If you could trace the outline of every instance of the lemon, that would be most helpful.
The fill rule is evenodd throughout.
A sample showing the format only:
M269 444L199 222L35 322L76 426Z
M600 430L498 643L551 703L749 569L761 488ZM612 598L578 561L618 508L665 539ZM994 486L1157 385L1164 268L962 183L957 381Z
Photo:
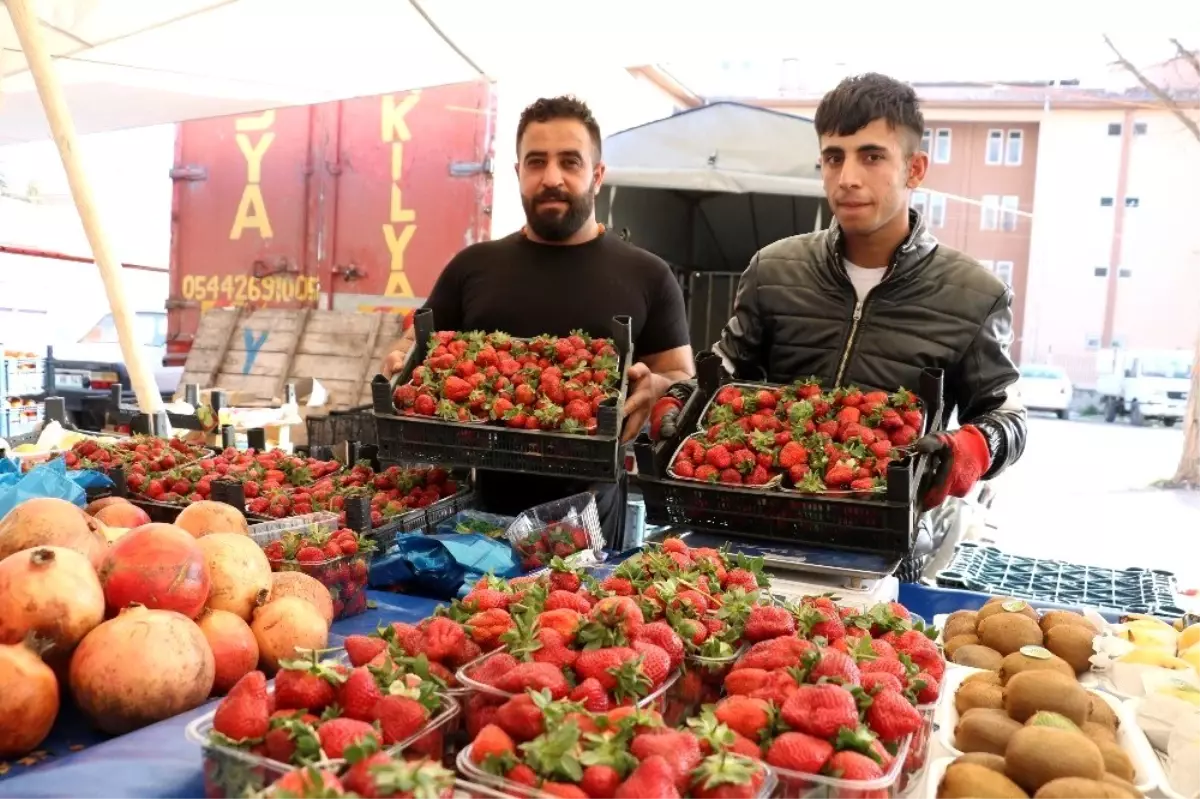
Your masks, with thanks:
M1181 653L1196 646L1200 641L1200 623L1196 623L1185 628L1179 635L1177 641L1177 645Z

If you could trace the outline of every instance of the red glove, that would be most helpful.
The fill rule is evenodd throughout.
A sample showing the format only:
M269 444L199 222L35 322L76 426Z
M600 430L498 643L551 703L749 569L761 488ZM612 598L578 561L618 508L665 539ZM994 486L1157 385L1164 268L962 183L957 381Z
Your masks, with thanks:
M654 406L650 415L650 436L652 440L657 441L661 439L661 428L665 417L669 414L675 417L684 405L677 399L670 396L663 396Z
M916 442L915 449L933 457L927 473L932 475L922 498L923 510L929 510L942 504L948 496L963 498L991 466L991 457L986 437L973 425L965 425L956 431L925 436Z

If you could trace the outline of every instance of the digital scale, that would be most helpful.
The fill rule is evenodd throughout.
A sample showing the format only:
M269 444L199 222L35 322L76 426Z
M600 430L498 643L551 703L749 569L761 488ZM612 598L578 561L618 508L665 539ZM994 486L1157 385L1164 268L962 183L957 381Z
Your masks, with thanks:
M680 535L690 547L727 547L732 552L739 552L749 557L763 557L765 568L771 578L771 592L777 599L793 602L804 596L834 594L841 604L864 610L877 603L897 600L899 581L894 574L901 560L880 555L801 546L791 547L718 537L709 533L687 532Z

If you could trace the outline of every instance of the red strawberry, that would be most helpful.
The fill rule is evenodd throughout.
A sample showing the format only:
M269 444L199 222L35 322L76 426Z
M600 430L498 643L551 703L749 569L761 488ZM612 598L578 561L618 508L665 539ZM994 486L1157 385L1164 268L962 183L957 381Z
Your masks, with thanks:
M768 678L772 672L758 668L740 668L730 672L725 677L723 682L726 695L741 695L748 696L766 686Z
M284 763L291 763L298 759L319 759L320 744L316 728L310 724L298 713L296 717L276 717L271 720L271 727L264 740L263 744L267 758ZM315 717L309 717L315 723Z
M705 456L706 463L719 471L729 469L732 465L732 456L727 447L723 445L719 444L708 449Z
M744 636L747 640L756 642L778 637L791 635L795 633L795 621L791 613L785 607L766 605L753 605L745 625Z
M717 703L714 712L715 717L731 729L749 739L757 741L768 731L772 723L773 716L770 704L764 700L741 696L728 696Z
M781 716L791 729L824 739L833 739L843 726L854 730L858 725L858 710L855 698L846 688L830 683L815 685L801 685L782 707Z
M826 765L826 773L830 776L847 781L867 781L881 778L883 773L879 765L871 758L858 752L848 750L837 752L831 757Z
M342 710L343 716L372 723L376 717L376 705L383 695L374 674L364 666L353 670L338 691L337 701Z
M365 722L353 719L343 718L335 718L324 723L317 729L322 749L330 759L339 759L343 757L346 749L366 738L373 738L378 745L380 736L373 726Z
M271 707L267 689L265 675L259 671L251 671L241 678L219 704L214 716L213 730L235 741L261 738L267 734L270 723Z
M621 782L620 772L610 765L592 765L586 767L583 771L579 786L587 796L596 799L613 796Z
M401 695L386 695L377 702L375 712L383 737L383 742L389 746L407 741L423 727L429 718L429 710L415 699Z
M806 640L788 636L772 639L755 644L735 664L734 669L757 668L769 671L779 669L783 669L799 665L806 654L816 650L816 645Z
M923 722L922 716L901 692L885 689L873 696L866 712L866 722L881 740L887 743L897 742L907 735L920 729Z
M669 656L671 669L678 668L684 661L685 653L683 641L667 622L659 621L641 626L635 633L635 641L643 641L653 644L663 650Z
M466 633L458 623L446 617L435 617L425 629L422 637L421 650L432 660L440 662L451 658L464 646L466 639Z
M632 645L633 649L642 656L641 670L650 679L652 688L662 685L670 674L672 667L670 656L662 649L655 644L640 640L635 640Z
M529 741L545 733L545 720L543 711L532 695L525 693L513 697L498 708L493 722L499 726L517 742Z
M607 692L602 684L595 678L589 678L580 682L569 694L570 701L581 703L586 710L595 713L601 713L607 711L611 705Z
M487 724L477 734L471 744L471 759L475 764L486 767L489 757L502 762L513 755L515 748L515 743L503 729L495 724Z
M824 678L844 684L857 685L860 679L860 672L853 658L845 653L829 648L825 648L814 654L805 654L805 664L811 664L808 671L807 682L815 683Z
M553 699L565 697L569 691L569 686L560 669L548 663L520 663L497 678L493 684L499 690L514 694L530 689L535 690L549 690Z
M915 692L918 705L934 704L938 699L940 694L940 682L927 672L919 672L910 681L909 688Z
M576 593L572 590L552 590L546 600L544 606L545 611L567 608L574 610L582 614L586 614L590 612L592 606L585 598Z
M670 762L658 755L653 755L643 760L640 764L613 793L614 799L644 799L649 796L657 799L680 799L680 794L676 786L676 773Z
M774 767L784 770L804 774L819 774L834 752L833 746L825 740L799 732L785 732L775 739L768 750L766 756L767 763Z
M758 584L757 579L753 573L747 570L738 568L729 570L726 574L725 578L722 582L722 587L727 590L736 587L740 587L747 591L751 591L758 588Z
M904 684L896 675L879 671L863 671L861 675L861 686L866 693L872 694L879 690L886 688L899 691L904 690Z
M341 795L346 790L340 780L330 771L310 766L290 772L271 785L271 795L304 797L308 796Z
M675 773L675 786L681 791L685 790L690 780L690 772L699 765L702 758L699 742L691 732L666 730L657 730L636 735L630 744L630 753L639 760L644 761L651 756L660 756L670 764Z
M592 650L585 650L579 654L575 666L576 673L583 679L596 679L606 690L610 691L616 686L616 679L612 671L616 669L624 662L636 658L637 654L633 649L626 647L608 647Z
M902 685L907 682L909 675L905 665L897 659L879 658L873 661L869 660L859 664L860 675L864 675L868 673L884 673L892 676Z

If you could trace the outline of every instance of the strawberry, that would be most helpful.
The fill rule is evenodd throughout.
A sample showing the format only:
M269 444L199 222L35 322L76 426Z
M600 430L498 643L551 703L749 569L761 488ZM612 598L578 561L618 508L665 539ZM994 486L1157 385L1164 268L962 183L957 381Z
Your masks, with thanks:
M834 752L833 746L825 740L799 732L785 732L775 739L767 751L766 758L767 763L779 769L804 774L819 774Z
M376 718L376 705L383 695L374 674L367 667L358 667L353 670L338 690L337 701L342 710L342 716L372 723Z
M471 590L462 600L462 604L472 611L479 612L495 609L504 609L508 607L511 595L499 590L488 588Z
M769 671L788 668L799 665L805 656L816 649L816 645L809 641L792 637L787 636L756 643L735 663L734 670L757 668Z
M617 788L613 793L614 799L645 799L645 797L656 797L656 799L680 799L680 793L676 786L676 773L670 762L658 755L652 755L641 762L638 766Z
M826 764L826 773L830 776L847 781L867 781L881 778L884 774L879 765L872 758L855 751L846 750L835 753Z
M904 682L894 674L881 671L863 671L860 678L863 690L870 695L882 689L887 688L898 691L904 690Z
M280 709L303 709L318 714L335 701L336 697L335 685L339 684L344 680L338 672L326 665L315 661L315 654L313 660L280 661L281 670L277 674L275 680L275 706Z
M596 799L613 796L621 781L621 773L611 765L588 765L583 771L579 786L587 796Z
M613 673L623 662L637 658L637 653L633 649L626 647L608 647L599 649L585 650L580 653L576 661L575 670L579 677L583 679L595 679L608 691L612 691L616 684L616 679Z
M802 609L797 615L798 627L810 638L823 637L828 643L846 637L846 628L836 610L813 606L809 606Z
M665 652L669 657L671 669L679 668L682 664L685 656L684 644L679 635L665 622L659 621L643 625L636 632L634 638L635 642L642 641L655 645Z
M832 459L824 474L824 482L830 489L845 488L855 479L855 466L853 461L832 461Z
M510 782L531 787L536 787L540 779L537 774L532 768L523 763L517 763L503 776Z
M379 734L372 725L359 720L344 718L335 718L323 723L318 729L318 734L322 749L330 759L339 759L343 757L346 749L367 738L372 738L377 745L379 741Z
M272 796L314 797L321 796L341 796L346 789L334 773L325 769L318 769L314 765L288 773L271 785L270 792Z
M580 682L569 694L570 701L582 704L585 709L594 713L603 713L609 709L610 703L606 690L597 678L589 678Z
M497 678L493 684L497 689L513 694L530 689L539 691L545 689L550 691L552 698L558 699L566 696L569 691L569 686L560 669L550 664L533 662L534 663L520 663ZM579 671L578 660L575 669Z
M316 728L299 716L295 717L280 716L272 718L269 730L264 739L265 755L270 759L285 763L304 763L313 762L320 759L320 744Z
M575 784L569 783L546 780L539 787L540 794L558 798L559 799L589 799L588 795L582 788Z
M765 687L771 673L766 670L757 668L742 668L729 672L725 677L723 683L726 695L742 695L747 696Z
M732 455L726 446L721 444L717 444L706 451L705 458L705 462L710 466L720 471L731 468L733 462Z
M429 717L429 710L416 699L402 695L384 695L376 704L375 715L381 729L384 743L390 745L405 742L422 729Z
M745 627L744 636L747 640L756 642L772 638L791 635L795 633L795 620L790 612L782 606L754 605L751 609Z
M516 742L528 741L538 737L545 731L545 720L542 708L531 694L525 693L513 697L498 707L493 722L502 728Z
M460 403L466 401L473 389L470 383L461 377L457 376L449 376L444 381L441 392L445 399L455 403Z
M479 613L475 613L466 620L465 625L471 640L481 648L488 651L498 648L501 638L506 632L514 627L514 623L509 613L505 610L498 608L494 608ZM461 655L455 658L456 661L469 662Z
M583 614L589 613L592 607L590 603L573 590L552 590L546 600L543 608L547 611L568 608Z
M866 713L866 722L884 743L893 743L918 730L923 722L921 714L902 693L889 689L885 689L871 697Z
M662 649L656 645L645 641L635 640L631 647L642 656L641 670L650 680L652 688L663 684L672 671L671 657Z
M909 676L906 666L897 659L878 658L873 661L869 660L859 664L860 676L869 673L881 673L893 676L900 685L907 683Z
M481 729L475 737L471 744L471 761L489 771L488 767L491 760L503 762L514 757L515 743L503 729L495 724L488 724Z
M809 455L807 449L801 444L794 441L789 441L783 445L779 453L778 458L779 465L785 469L790 469L794 466L808 463Z
M841 686L829 683L814 685L801 685L782 707L781 714L784 721L794 730L824 739L833 739L842 727L856 728L858 724L858 709L854 695Z
M908 687L915 695L918 705L934 704L938 699L940 694L940 682L927 672L919 672L910 681Z
M769 703L763 700L742 696L728 696L718 702L714 711L715 718L735 732L753 741L760 740L769 730L773 723L773 712Z
M690 772L700 764L702 757L699 742L691 732L660 729L634 736L629 746L629 752L641 762L653 756L660 756L670 764L675 774L675 787L681 791L685 790L690 780Z
M609 576L599 584L602 590L611 593L622 596L632 596L636 593L632 582L627 578L615 576ZM680 476L686 476L681 474Z
M421 649L431 660L440 662L451 658L459 651L466 641L466 633L458 623L446 617L435 617L424 631Z
M918 436L917 429L909 425L905 425L889 433L889 438L892 444L898 447L904 447L914 442Z
M758 588L758 584L757 579L753 573L747 570L737 568L728 571L724 580L722 580L722 587L726 590L736 587L741 587L747 591L751 591Z
M693 478L700 481L713 483L718 482L720 472L714 467L706 464L695 467Z
M260 671L251 671L241 678L219 704L213 719L213 730L234 741L241 741L259 739L266 735L270 724L271 706L267 691L265 675Z
M829 648L824 648L815 653L805 653L805 662L808 666L807 681L815 683L824 678L831 681L851 685L858 685L860 678L860 672L853 658L845 653Z

